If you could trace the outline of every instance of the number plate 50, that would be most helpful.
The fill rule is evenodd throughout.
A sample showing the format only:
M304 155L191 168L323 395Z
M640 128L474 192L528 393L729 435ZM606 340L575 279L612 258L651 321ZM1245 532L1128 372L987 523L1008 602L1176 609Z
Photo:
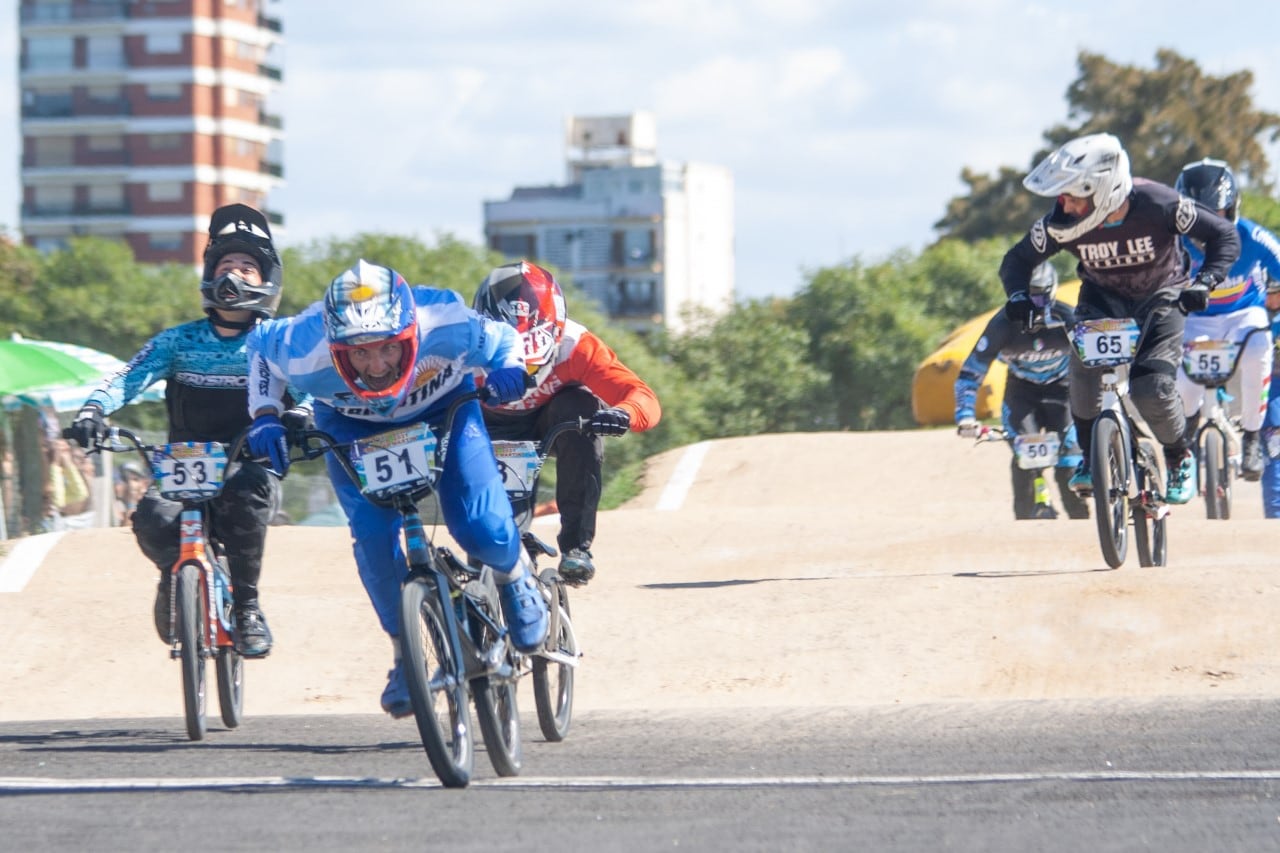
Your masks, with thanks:
M1057 433L1041 433L1015 436L1013 444L1015 455L1019 468L1026 470L1040 469L1054 465L1058 459L1060 443Z

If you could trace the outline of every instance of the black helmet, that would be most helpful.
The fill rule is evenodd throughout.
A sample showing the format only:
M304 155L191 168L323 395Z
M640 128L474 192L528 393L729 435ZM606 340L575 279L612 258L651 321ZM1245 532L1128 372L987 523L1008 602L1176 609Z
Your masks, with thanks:
M1174 188L1180 193L1215 211L1224 211L1224 216L1234 222L1238 220L1239 194L1235 177L1228 165L1223 161L1207 158L1184 166L1179 175Z
M231 204L219 208L210 216L209 241L204 253L204 270L201 284L202 304L207 314L214 309L248 310L264 318L274 317L281 298L282 264L273 243L267 218L259 211L244 204ZM215 277L215 270L223 257L234 252L242 252L254 258L260 268L262 285L253 285L233 273Z

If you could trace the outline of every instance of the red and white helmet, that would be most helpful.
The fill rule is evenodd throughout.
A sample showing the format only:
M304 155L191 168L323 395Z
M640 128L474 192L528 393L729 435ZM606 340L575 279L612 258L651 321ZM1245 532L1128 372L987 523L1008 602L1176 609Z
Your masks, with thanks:
M496 267L482 283L473 301L473 308L479 313L514 327L523 341L525 362L530 373L534 373L543 366L553 362L563 336L567 314L562 290L552 274L543 268L526 260Z

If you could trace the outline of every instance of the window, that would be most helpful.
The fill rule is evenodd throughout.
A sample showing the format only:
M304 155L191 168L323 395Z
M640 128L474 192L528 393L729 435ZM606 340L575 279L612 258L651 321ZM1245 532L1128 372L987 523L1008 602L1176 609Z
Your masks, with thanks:
M74 44L71 37L35 37L26 39L27 50L25 67L32 70L63 70L72 68L74 59Z
M35 206L38 213L70 213L74 207L75 195L74 186L38 186L34 188Z
M87 137L87 147L90 152L97 153L116 153L124 151L124 137L119 134L98 134Z
M506 234L500 233L492 236L490 242L492 248L509 258L535 258L536 238L531 234Z
M72 165L74 161L74 140L69 137L43 137L35 140L35 167L55 167Z
M171 202L182 201L184 197L184 186L182 182L176 181L164 181L147 183L147 196L149 201L158 202Z
M181 84L148 84L146 87L146 94L148 99L154 101L173 101L181 99L183 92L183 88Z
M126 63L122 39L118 36L91 36L85 39L86 47L86 66L91 69L116 69L126 67Z
M95 184L88 187L88 205L91 210L101 212L119 212L125 210L125 199L124 186L120 184Z
M183 40L182 33L174 33L151 33L146 35L145 42L145 51L149 54L177 54L183 51Z
M172 133L161 133L147 136L149 149L153 151L171 151L179 149L182 143L183 135Z
M183 235L178 232L153 232L148 235L148 249L156 251L177 251L183 249Z

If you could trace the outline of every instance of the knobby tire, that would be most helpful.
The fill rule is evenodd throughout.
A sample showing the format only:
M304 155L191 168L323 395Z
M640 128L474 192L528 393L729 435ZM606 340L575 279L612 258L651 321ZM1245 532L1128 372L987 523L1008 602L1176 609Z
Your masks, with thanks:
M474 745L468 703L468 687L465 678L456 678L458 658L449 641L434 582L414 577L404 585L401 597L401 641L404 670L419 734L433 770L446 787L464 787L469 783L474 767Z
M205 708L205 659L201 649L204 633L204 600L201 571L195 565L189 564L181 567L176 578L177 631L179 640L185 715L188 736L192 740L202 740L206 731Z
M1231 517L1231 469L1226 453L1225 439L1221 431L1214 426L1205 430L1203 437L1202 458L1204 475L1204 496L1207 519L1227 520Z
M536 656L532 659L532 673L535 702L540 729L547 741L556 742L563 740L570 727L572 715L575 667ZM548 645L553 650L575 659L579 656L579 649L569 617L568 591L559 583L552 583L549 588L556 589L558 601L549 604L555 617L552 624L555 634L549 640Z
M1112 413L1102 413L1093 426L1091 469L1098 536L1104 560L1112 568L1119 568L1124 562L1127 551L1128 497L1128 479L1131 468L1129 448L1120 425Z

